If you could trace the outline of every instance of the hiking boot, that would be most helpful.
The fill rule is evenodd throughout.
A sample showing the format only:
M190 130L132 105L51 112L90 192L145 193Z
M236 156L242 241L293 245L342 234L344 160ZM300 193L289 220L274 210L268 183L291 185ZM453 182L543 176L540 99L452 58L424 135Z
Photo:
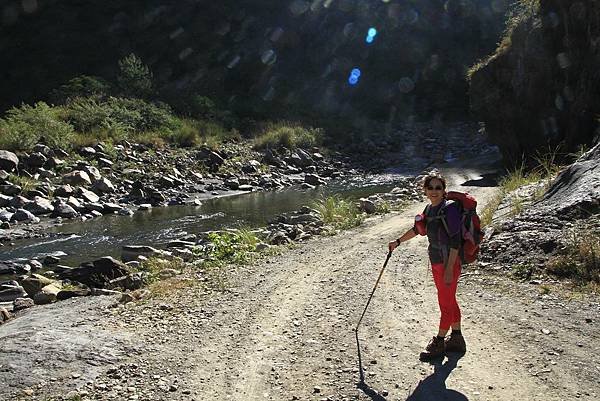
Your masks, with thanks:
M425 351L420 353L419 359L422 361L428 361L443 356L445 351L444 343L444 339L441 339L436 336L435 335L426 347Z
M445 351L447 352L466 353L466 345L463 335L452 334L445 339Z

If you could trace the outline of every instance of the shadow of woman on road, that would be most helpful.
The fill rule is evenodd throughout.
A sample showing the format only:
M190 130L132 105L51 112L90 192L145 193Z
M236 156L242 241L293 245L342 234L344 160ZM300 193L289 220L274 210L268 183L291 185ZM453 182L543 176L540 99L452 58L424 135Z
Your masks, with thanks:
M464 354L460 354L452 353L448 355L448 359L443 365L441 359L431 362L434 366L434 372L423 380L421 380L410 396L405 401L468 401L468 398L463 394L455 390L447 389L445 381L453 370L457 365L458 361Z

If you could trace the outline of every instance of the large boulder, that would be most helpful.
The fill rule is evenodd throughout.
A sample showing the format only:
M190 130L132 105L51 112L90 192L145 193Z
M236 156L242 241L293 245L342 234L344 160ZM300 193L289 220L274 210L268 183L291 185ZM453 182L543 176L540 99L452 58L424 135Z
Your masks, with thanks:
M600 187L598 183L600 179L600 143L579 158L576 162L560 173L546 193L543 199L530 211L534 214L550 214L563 219L585 218L600 211Z
M4 150L0 150L0 169L9 172L16 170L18 166L19 162L17 155L9 151Z
M90 287L103 288L112 280L129 274L127 266L123 263L109 256L105 256L92 262L87 262L82 264L78 267L64 272L60 274L60 278L78 282L86 285Z
M55 281L42 275L36 274L32 274L32 275L22 280L21 284L24 289L30 297L33 297L39 292L46 286L51 284Z

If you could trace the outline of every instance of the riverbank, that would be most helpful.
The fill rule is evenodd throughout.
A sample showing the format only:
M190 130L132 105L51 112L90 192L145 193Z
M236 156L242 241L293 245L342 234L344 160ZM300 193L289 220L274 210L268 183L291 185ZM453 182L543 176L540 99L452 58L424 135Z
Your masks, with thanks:
M142 302L121 304L115 300L89 308L88 303L102 298L85 298L38 308L50 314L45 322L20 318L0 327L0 333L12 333L10 351L3 354L0 372L14 388L3 394L6 399L41 400L145 399L150 400L230 399L249 400L265 399L366 400L371 399L406 400L459 396L473 400L534 400L595 399L597 384L594 362L586 356L598 352L599 302L593 297L565 298L557 293L543 294L535 284L515 282L476 268L467 269L460 285L459 298L463 311L468 353L453 365L432 366L418 362L418 354L437 325L437 309L434 289L427 268L423 237L404 244L393 255L361 328L360 339L367 386L357 389L358 367L353 329L384 260L387 242L405 229L423 205L419 202L399 213L369 218L363 226L328 237L318 237L248 266L230 271L225 292L205 285L188 286ZM451 189L464 181L479 182L481 172L463 169L451 175ZM460 187L474 194L483 206L496 190L491 186ZM61 347L73 347L72 341L78 341L77 356L61 352ZM59 333L65 339L57 343L51 333ZM106 338L104 350L94 338ZM19 334L12 329L19 323Z

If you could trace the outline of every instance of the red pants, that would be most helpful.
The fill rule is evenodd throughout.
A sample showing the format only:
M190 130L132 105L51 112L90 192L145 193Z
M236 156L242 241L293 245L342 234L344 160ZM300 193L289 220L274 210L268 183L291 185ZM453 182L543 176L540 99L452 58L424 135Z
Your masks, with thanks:
M439 326L440 330L447 330L455 323L460 322L461 314L456 298L457 283L461 272L461 263L458 257L454 266L452 283L449 285L445 284L444 279L444 263L432 264L433 277L437 290L438 299L441 315Z

